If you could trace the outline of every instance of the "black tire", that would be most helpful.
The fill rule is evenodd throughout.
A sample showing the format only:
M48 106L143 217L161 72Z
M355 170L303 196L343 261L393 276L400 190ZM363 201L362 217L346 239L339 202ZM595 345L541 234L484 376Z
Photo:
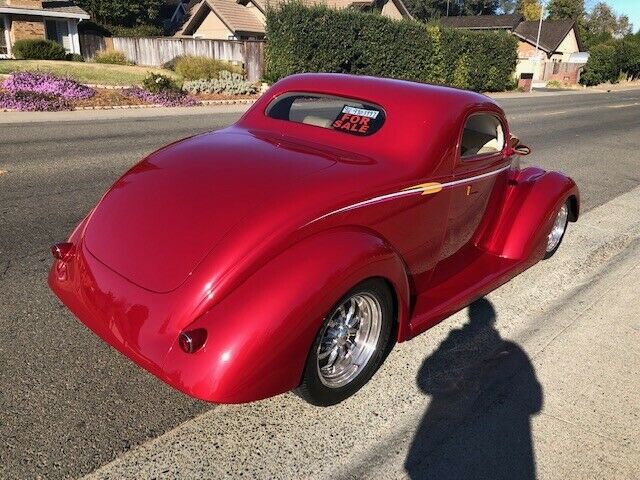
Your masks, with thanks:
M325 407L338 404L354 394L368 382L385 360L390 344L395 318L393 297L389 288L384 281L377 279L371 279L361 283L352 289L337 302L327 315L316 337L308 355L301 384L296 390L296 394L309 403L313 405ZM318 368L318 355L319 347L328 324L340 306L356 294L367 294L376 298L382 310L382 317L381 327L375 350L364 367L362 367L356 377L344 386L332 388L322 382Z
M571 215L571 205L568 199L563 206L567 209L568 214L566 219L564 223L564 229L560 238L556 246L551 251L547 251L543 259L545 260L549 259L554 256L557 251L561 245L567 230L567 227L569 222L569 218ZM559 213L558 211L556 215Z

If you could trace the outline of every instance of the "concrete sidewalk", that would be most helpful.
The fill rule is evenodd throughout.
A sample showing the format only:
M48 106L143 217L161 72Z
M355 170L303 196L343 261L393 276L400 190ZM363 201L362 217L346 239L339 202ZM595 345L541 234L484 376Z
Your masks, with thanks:
M585 214L578 224L572 224L561 249L553 259L536 266L480 301L412 341L397 346L373 381L354 397L331 409L312 408L290 394L249 405L219 406L105 465L88 478L228 478L242 475L249 478L312 478L559 479L640 479L640 451L636 437L640 429L640 299L640 187Z

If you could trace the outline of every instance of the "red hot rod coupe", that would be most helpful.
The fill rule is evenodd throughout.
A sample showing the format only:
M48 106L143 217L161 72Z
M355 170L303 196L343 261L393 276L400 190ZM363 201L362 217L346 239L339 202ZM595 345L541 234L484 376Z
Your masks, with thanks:
M505 114L492 99L472 92L395 80L328 74L306 74L289 77L275 84L233 127L179 141L152 154L119 179L66 241L53 247L55 260L48 279L52 289L79 319L105 341L168 384L193 397L217 403L251 402L294 389L307 401L322 406L340 402L361 388L379 367L393 342L407 341L557 251L569 221L578 220L579 194L573 180L559 173L519 167L518 156L529 152L510 133Z

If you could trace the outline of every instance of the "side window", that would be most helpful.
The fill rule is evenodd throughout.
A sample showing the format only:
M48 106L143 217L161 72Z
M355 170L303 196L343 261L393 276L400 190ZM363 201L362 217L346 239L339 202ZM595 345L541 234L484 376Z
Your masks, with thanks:
M461 144L461 157L467 159L475 156L496 153L502 151L505 142L503 129L499 120L494 116L490 114L478 114L470 116L467 121L464 128Z

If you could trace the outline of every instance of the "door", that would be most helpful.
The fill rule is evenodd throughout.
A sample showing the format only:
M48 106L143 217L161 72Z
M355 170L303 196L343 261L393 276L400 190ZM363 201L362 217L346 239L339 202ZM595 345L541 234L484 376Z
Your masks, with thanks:
M498 116L491 112L477 112L470 115L465 122L463 130L460 134L460 144L454 168L454 179L450 189L451 193L447 230L441 256L442 259L448 258L469 242L478 228L485 214L492 193L499 194L506 188L510 163L504 154L506 129Z

